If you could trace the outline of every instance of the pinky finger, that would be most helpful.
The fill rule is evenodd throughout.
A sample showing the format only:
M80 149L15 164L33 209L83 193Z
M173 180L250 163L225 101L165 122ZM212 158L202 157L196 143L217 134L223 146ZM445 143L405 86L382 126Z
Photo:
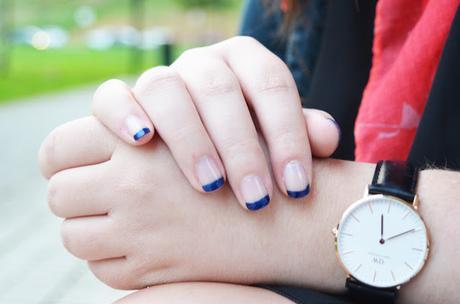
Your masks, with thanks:
M141 145L149 142L153 135L153 124L142 108L135 99L130 89L123 81L113 79L102 84L96 91L93 98L92 111L95 116L108 128L113 132L121 139L127 143L133 145Z
M302 109L305 117L312 154L314 157L325 158L330 157L336 150L339 144L341 135L341 131L339 126L332 116L326 112L314 109Z

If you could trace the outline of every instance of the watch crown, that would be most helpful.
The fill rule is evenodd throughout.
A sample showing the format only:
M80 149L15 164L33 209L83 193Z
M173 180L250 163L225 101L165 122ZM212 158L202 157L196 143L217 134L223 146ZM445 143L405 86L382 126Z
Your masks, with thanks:
M337 236L338 230L338 226L339 228L338 224L337 226L332 228L332 234L335 236Z

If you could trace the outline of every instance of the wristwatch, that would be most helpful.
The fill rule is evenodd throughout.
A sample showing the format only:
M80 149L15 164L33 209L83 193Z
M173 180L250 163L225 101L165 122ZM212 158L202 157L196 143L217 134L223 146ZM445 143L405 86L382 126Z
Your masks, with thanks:
M372 182L366 189L364 198L352 204L344 213L338 225L334 229L336 252L340 263L347 274L346 285L350 297L357 303L393 303L402 284L406 283L420 272L427 260L429 251L429 238L427 229L422 218L417 211L418 207L418 198L415 192L419 171L405 161L381 161L377 164Z

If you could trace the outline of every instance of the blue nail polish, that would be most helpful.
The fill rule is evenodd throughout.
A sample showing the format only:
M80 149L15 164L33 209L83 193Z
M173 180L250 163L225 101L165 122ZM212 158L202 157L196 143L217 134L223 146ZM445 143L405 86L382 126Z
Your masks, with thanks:
M222 177L210 183L202 186L203 190L206 192L211 192L216 190L220 188L224 185L224 178Z
M254 211L261 209L268 205L270 201L270 199L269 195L266 195L266 196L259 200L254 202L247 202L246 205L249 210Z
M287 191L288 196L292 197L293 198L300 198L304 197L308 195L310 191L310 187L308 184L307 186L304 190L298 191Z
M143 129L137 132L133 137L135 141L137 141L141 139L143 137L149 133L150 133L150 129L148 128L143 128Z
M328 118L328 120L330 120L336 127L338 131L339 135L339 143L341 140L342 136L342 132L341 128L335 119L331 118Z

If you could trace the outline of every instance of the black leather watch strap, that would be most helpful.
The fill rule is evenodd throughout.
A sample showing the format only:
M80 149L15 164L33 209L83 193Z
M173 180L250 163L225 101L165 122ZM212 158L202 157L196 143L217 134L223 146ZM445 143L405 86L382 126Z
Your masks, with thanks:
M410 203L414 201L418 173L417 169L408 163L403 161L392 161L384 160L386 161L381 161L377 164L372 182L369 186L369 194L382 194L391 195L402 199Z
M379 161L376 167L372 182L369 186L369 194L384 194L394 196L400 198L409 203L414 202L418 174L418 170L408 163L403 161ZM367 285L352 278L347 278L346 285L350 297L354 303L390 304L395 302L398 290L396 287L392 288L378 288Z
M376 288L362 283L355 280L351 278L347 278L346 282L346 286L348 290L348 294L353 303L359 304L363 303L370 304L391 304L395 302L397 295L398 290L396 287L392 288Z

